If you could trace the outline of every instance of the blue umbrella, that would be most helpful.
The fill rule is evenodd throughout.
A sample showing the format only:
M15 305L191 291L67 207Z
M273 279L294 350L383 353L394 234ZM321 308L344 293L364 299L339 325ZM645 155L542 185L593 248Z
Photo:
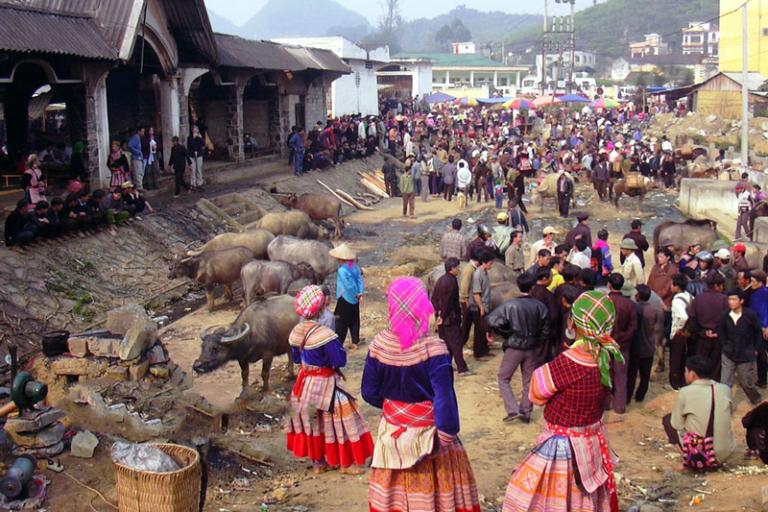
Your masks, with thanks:
M456 98L450 95L446 94L442 92L438 92L433 94L429 95L424 98L427 103L432 104L448 102L455 100Z
M558 98L561 102L570 103L589 103L590 101L589 99L579 95L573 94L561 96Z

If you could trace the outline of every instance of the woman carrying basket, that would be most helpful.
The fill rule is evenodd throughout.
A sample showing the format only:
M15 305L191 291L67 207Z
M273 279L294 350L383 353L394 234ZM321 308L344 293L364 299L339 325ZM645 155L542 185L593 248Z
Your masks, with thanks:
M344 379L340 369L346 365L346 353L335 332L317 322L318 317L325 305L325 297L320 287L312 285L301 290L295 301L295 310L302 320L291 332L289 340L293 362L302 364L291 395L292 412L288 421L287 448L297 457L311 459L316 473L338 468L345 474L362 474L365 470L351 466L362 466L373 453L373 441L364 419L358 409L355 399L342 383Z

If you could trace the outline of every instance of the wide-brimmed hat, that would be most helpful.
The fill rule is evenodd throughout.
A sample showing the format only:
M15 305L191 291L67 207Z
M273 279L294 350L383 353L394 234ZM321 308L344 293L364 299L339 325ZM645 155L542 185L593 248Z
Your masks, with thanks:
M632 250L634 251L638 250L638 246L634 240L630 238L623 239L620 245L620 249Z
M356 259L356 254L346 243L342 243L342 244L336 247L329 251L329 255L337 259L347 261Z
M554 227L550 226L546 226L543 230L543 234L546 235L551 234L555 234L558 232L557 231Z

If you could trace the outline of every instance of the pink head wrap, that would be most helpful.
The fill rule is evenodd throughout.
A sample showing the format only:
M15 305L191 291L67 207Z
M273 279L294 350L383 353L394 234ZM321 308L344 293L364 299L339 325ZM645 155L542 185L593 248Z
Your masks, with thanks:
M430 316L434 313L434 309L430 301L425 287L422 281L413 277L405 277L397 279L391 283L387 291L388 306L391 331L398 337L402 351L408 349L428 332Z

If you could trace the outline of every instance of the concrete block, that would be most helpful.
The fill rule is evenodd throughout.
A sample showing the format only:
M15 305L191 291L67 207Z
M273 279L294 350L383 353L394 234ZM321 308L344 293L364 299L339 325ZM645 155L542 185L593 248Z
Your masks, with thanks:
M71 443L71 455L80 458L92 458L95 450L99 442L98 438L95 435L88 431L81 431L74 436Z
M68 349L70 353L74 356L79 357L84 357L88 355L88 338L70 338L68 341Z
M149 361L145 360L137 364L133 365L129 368L129 373L131 381L138 381L145 377L148 371L149 367Z
M120 356L121 340L119 339L105 338L90 338L88 341L88 351L95 356L111 358L117 358Z
M143 307L137 304L129 304L109 311L107 315L107 322L106 327L111 333L123 335L127 333L132 326L140 321L149 320L149 317Z

